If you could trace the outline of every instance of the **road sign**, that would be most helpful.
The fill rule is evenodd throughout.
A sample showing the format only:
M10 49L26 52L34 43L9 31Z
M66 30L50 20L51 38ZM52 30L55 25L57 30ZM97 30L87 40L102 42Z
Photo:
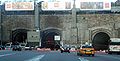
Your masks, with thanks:
M80 10L111 10L111 2L109 1L93 1L83 0L79 0L81 1L76 1L76 8L80 8Z
M8 11L13 11L18 10L16 11L21 10L19 11L24 10L22 11L29 10L34 10L34 2L6 2L5 5L5 10Z
M42 2L42 10L71 10L73 7L73 2L66 2L62 1L64 2Z
M55 40L60 40L60 36L56 36L55 34L54 39Z

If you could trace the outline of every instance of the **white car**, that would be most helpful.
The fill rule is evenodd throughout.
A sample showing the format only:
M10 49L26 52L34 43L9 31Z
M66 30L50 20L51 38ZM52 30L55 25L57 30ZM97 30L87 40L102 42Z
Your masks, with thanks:
M25 50L32 50L32 47L28 46L25 46Z
M5 50L12 50L12 48L10 47L12 47L11 44L12 43L8 43L6 44L5 45Z
M25 49L26 44L24 43L20 43L20 48L21 46L22 50L26 50Z
M72 52L76 51L76 48L70 48L70 51L74 51Z

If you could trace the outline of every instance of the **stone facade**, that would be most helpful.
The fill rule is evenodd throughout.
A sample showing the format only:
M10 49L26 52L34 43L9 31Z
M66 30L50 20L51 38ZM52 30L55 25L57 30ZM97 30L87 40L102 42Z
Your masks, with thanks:
M41 15L40 19L41 25L41 30L48 28L52 28L61 29L62 33L62 39L64 43L68 44L71 43L69 44L74 44L89 41L87 42L91 42L91 41L95 34L100 33L98 32L103 32L107 33L110 37L120 37L119 32L120 34L119 30L120 26L120 14L77 14L76 19L76 21L73 21L73 19L72 15L68 14L70 15L65 14L67 15ZM35 22L34 19L35 19L34 15L7 15L5 16L4 14L2 21L3 19L3 31L4 29L3 33L4 35L3 39L5 40L9 40L9 36L11 31L17 29L22 29L20 28L30 30L34 29Z
M110 37L118 37L118 33L120 20L119 17L120 19L120 15L118 14L85 14L87 15L83 14L81 15L77 15L77 20L79 24L78 27L80 32L79 33L80 37L81 35L81 39L87 41L87 40L91 41L96 33L103 32L107 33ZM83 33L84 33L84 35L80 34Z
M6 41L10 40L10 36L11 32L17 29L24 29L29 30L34 29L34 16L32 15L9 15L5 16L4 14L2 21L4 22L2 22L3 26L3 40Z

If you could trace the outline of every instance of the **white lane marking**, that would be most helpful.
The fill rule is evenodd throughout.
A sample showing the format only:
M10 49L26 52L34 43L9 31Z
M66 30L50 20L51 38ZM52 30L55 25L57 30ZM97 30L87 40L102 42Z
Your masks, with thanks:
M81 61L90 61L86 59L81 57L82 58L77 58Z
M40 59L41 59L46 55L40 55L38 56L28 60L24 60L27 61L40 61Z
M0 55L0 57L12 55L17 53L12 53L10 54L6 54Z

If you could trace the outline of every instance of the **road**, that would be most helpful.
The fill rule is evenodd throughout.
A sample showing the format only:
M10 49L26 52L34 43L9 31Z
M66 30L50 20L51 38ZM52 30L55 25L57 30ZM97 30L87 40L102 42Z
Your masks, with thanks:
M96 53L94 57L85 55L81 56L77 56L75 52L69 53L61 53L58 51L51 51L47 52L33 51L11 51L5 50L7 51L0 51L0 61L120 61L120 55L114 54L110 55L105 53L98 52L100 53Z

